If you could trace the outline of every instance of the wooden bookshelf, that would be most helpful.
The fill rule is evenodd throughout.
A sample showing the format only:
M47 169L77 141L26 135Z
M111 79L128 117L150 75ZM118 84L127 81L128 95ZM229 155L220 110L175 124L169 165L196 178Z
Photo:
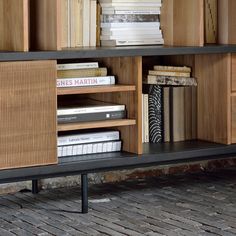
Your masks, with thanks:
M136 89L137 88L133 85L122 85L116 84L118 85L100 86L89 87L71 88L58 88L57 91L57 95L66 95L83 94L88 94L105 93L122 92L126 92L135 91Z
M101 121L91 122L85 122L66 124L59 124L57 130L59 131L57 132L64 131L80 130L84 129L103 128L116 127L129 126L136 125L136 120L132 119L122 119L118 120Z

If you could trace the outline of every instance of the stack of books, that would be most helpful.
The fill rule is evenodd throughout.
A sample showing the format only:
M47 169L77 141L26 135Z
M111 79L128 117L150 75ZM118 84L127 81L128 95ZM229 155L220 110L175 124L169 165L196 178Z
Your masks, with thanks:
M96 46L96 37L97 15L97 0L61 0L61 11L62 33L61 37L62 41L62 48L73 47L92 46Z
M115 84L115 77L113 76L107 76L107 68L99 68L98 62L93 62L89 63L84 63L62 64L58 64L57 67L57 87L59 88L76 87L93 86L97 86L110 85Z
M111 120L115 120L122 119L126 117L126 110L125 105L118 105L95 100L91 99L81 99L70 101L72 100L68 101L65 99L59 99L58 102L57 116L57 120L59 124L73 123L82 122L98 121Z
M112 152L121 151L122 145L122 141L120 140L120 136L119 131L98 131L100 132L81 133L65 135L60 135L58 138L58 157L67 157L81 155L94 154Z
M102 14L100 17L100 24L101 30L100 34L101 46L114 46L137 45L141 45L164 44L162 34L160 27L160 20L161 0L99 0L101 6L101 10Z
M196 89L197 83L196 79L191 77L191 68L187 67L159 66L154 66L154 69L149 71L149 74L145 80L143 99L143 142L151 142L155 143L160 142L175 142L196 139L196 132L197 104Z

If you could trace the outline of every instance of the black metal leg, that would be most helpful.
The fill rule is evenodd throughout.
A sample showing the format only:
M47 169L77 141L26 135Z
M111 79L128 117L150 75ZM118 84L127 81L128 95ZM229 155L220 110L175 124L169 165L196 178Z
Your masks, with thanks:
M88 183L87 174L82 174L81 177L81 189L82 197L81 195L82 199L82 212L83 214L88 213Z
M32 193L34 194L38 194L39 192L38 184L38 180L32 180Z

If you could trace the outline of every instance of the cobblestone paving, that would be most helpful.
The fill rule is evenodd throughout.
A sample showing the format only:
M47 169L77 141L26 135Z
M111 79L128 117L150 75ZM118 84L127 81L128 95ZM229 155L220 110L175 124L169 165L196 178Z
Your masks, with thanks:
M232 236L236 234L236 168L232 168L210 173L206 173L137 180L128 181L115 184L107 184L91 186L89 192L90 206L89 213L84 215L80 213L81 205L79 188L60 189L47 191L42 191L39 195L35 196L28 192L23 192L0 197L0 236L21 235L23 236L38 235L44 236L49 235L87 235L96 236L107 235L122 236L126 235L135 236L140 236L145 235L150 236L167 235L171 236L180 235L192 236L197 235L209 236L214 235Z

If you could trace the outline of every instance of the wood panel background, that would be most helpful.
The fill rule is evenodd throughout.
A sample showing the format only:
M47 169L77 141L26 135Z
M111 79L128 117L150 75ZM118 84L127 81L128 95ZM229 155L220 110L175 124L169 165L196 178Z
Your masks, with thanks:
M9 51L29 51L29 34L28 17L29 19L28 10L28 0L0 0L0 50Z
M236 143L236 96L233 96L232 99L232 143Z
M34 62L8 62L0 63L0 121L0 169L14 168L31 166L52 164L57 163L57 141L56 96L56 61L36 61Z
M236 9L236 1L234 0L218 0L218 25L219 23L218 30L218 42L221 44L236 44L236 13L235 15Z
M131 85L136 85L136 91L126 92L109 93L97 94L91 95L90 97L100 100L109 102L117 104L125 104L127 111L127 118L136 120L136 125L129 126L123 127L118 127L121 133L121 137L123 141L123 150L126 151L135 153L142 154L142 57L119 57L115 58L109 58L101 59L99 65L104 66L109 68L109 75L115 75L117 80L116 83L120 84Z
M61 50L61 46L62 38L61 40L62 32L62 27L61 0L32 0L30 6L30 10L31 32L31 48L39 50Z
M197 79L198 83L198 138L204 140L220 143L229 144L231 143L231 54L210 54L208 55L197 55L195 61L195 75Z
M204 46L204 0L165 0L163 2L161 20L161 26L163 33L166 45L175 46Z
M234 53L235 54L230 54L232 55L231 66L232 69L231 72L232 88L232 92L236 92L236 54Z

